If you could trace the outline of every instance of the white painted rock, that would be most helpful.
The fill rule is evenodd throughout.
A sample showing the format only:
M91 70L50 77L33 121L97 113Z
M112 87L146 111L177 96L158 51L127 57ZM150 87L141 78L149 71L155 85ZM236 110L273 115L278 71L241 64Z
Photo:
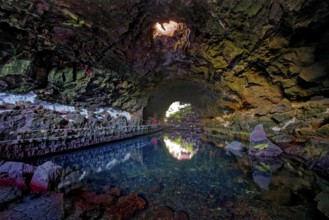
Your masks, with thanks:
M60 177L61 173L62 167L59 166L55 164L50 161L49 161L45 163L37 167L37 168L33 176L30 184L30 188L34 191L47 191L50 187L50 186L58 181Z

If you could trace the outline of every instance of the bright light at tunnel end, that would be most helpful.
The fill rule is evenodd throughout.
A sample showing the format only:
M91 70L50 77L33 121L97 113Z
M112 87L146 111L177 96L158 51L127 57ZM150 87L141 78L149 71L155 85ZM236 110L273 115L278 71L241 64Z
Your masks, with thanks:
M166 112L166 117L168 117L173 114L179 111L184 108L191 106L191 104L182 104L178 101L177 101L173 103L172 103L169 108Z
M160 35L173 36L175 31L178 29L179 24L177 22L173 21L169 21L169 23L165 23L159 24L161 23L156 23L154 27L155 28L154 37Z

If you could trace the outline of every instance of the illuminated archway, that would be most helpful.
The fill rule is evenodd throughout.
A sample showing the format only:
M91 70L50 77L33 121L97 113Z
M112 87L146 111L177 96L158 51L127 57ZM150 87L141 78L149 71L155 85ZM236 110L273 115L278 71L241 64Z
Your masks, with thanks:
M183 104L189 103L194 108L192 109L202 117L210 117L215 114L218 109L214 104L218 97L213 94L211 89L210 89L204 84L198 82L178 80L172 80L164 81L160 84L154 90L150 96L144 109L143 112L144 121L152 118L156 118L162 121L166 117L166 113L172 103L179 101Z

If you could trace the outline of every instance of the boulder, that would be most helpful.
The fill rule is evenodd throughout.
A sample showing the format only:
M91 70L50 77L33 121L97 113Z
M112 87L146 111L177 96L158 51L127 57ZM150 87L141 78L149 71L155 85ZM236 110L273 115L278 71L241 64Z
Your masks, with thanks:
M12 185L17 187L23 189L27 188L26 183L26 178L30 178L33 174L35 170L35 167L31 165L19 162L6 162L0 166L0 182L6 185Z
M259 144L251 146L249 149L249 154L256 157L274 157L279 156L282 152L281 148L274 144L269 141L268 141L265 143Z
M55 164L50 161L49 161L45 163L37 167L37 168L33 176L30 184L30 188L34 191L46 191L52 187L55 183L59 181L61 173L62 168L59 166Z
M267 141L267 136L264 129L262 124L260 124L256 126L252 132L250 136L250 141L252 144L256 144L261 143L265 141Z

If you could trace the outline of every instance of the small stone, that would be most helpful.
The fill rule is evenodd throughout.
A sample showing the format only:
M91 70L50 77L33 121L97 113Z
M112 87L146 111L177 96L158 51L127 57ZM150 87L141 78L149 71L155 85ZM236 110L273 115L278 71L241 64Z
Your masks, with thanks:
M267 141L267 137L264 129L262 124L260 124L256 126L252 132L250 136L250 140L252 144L263 143L261 142Z

